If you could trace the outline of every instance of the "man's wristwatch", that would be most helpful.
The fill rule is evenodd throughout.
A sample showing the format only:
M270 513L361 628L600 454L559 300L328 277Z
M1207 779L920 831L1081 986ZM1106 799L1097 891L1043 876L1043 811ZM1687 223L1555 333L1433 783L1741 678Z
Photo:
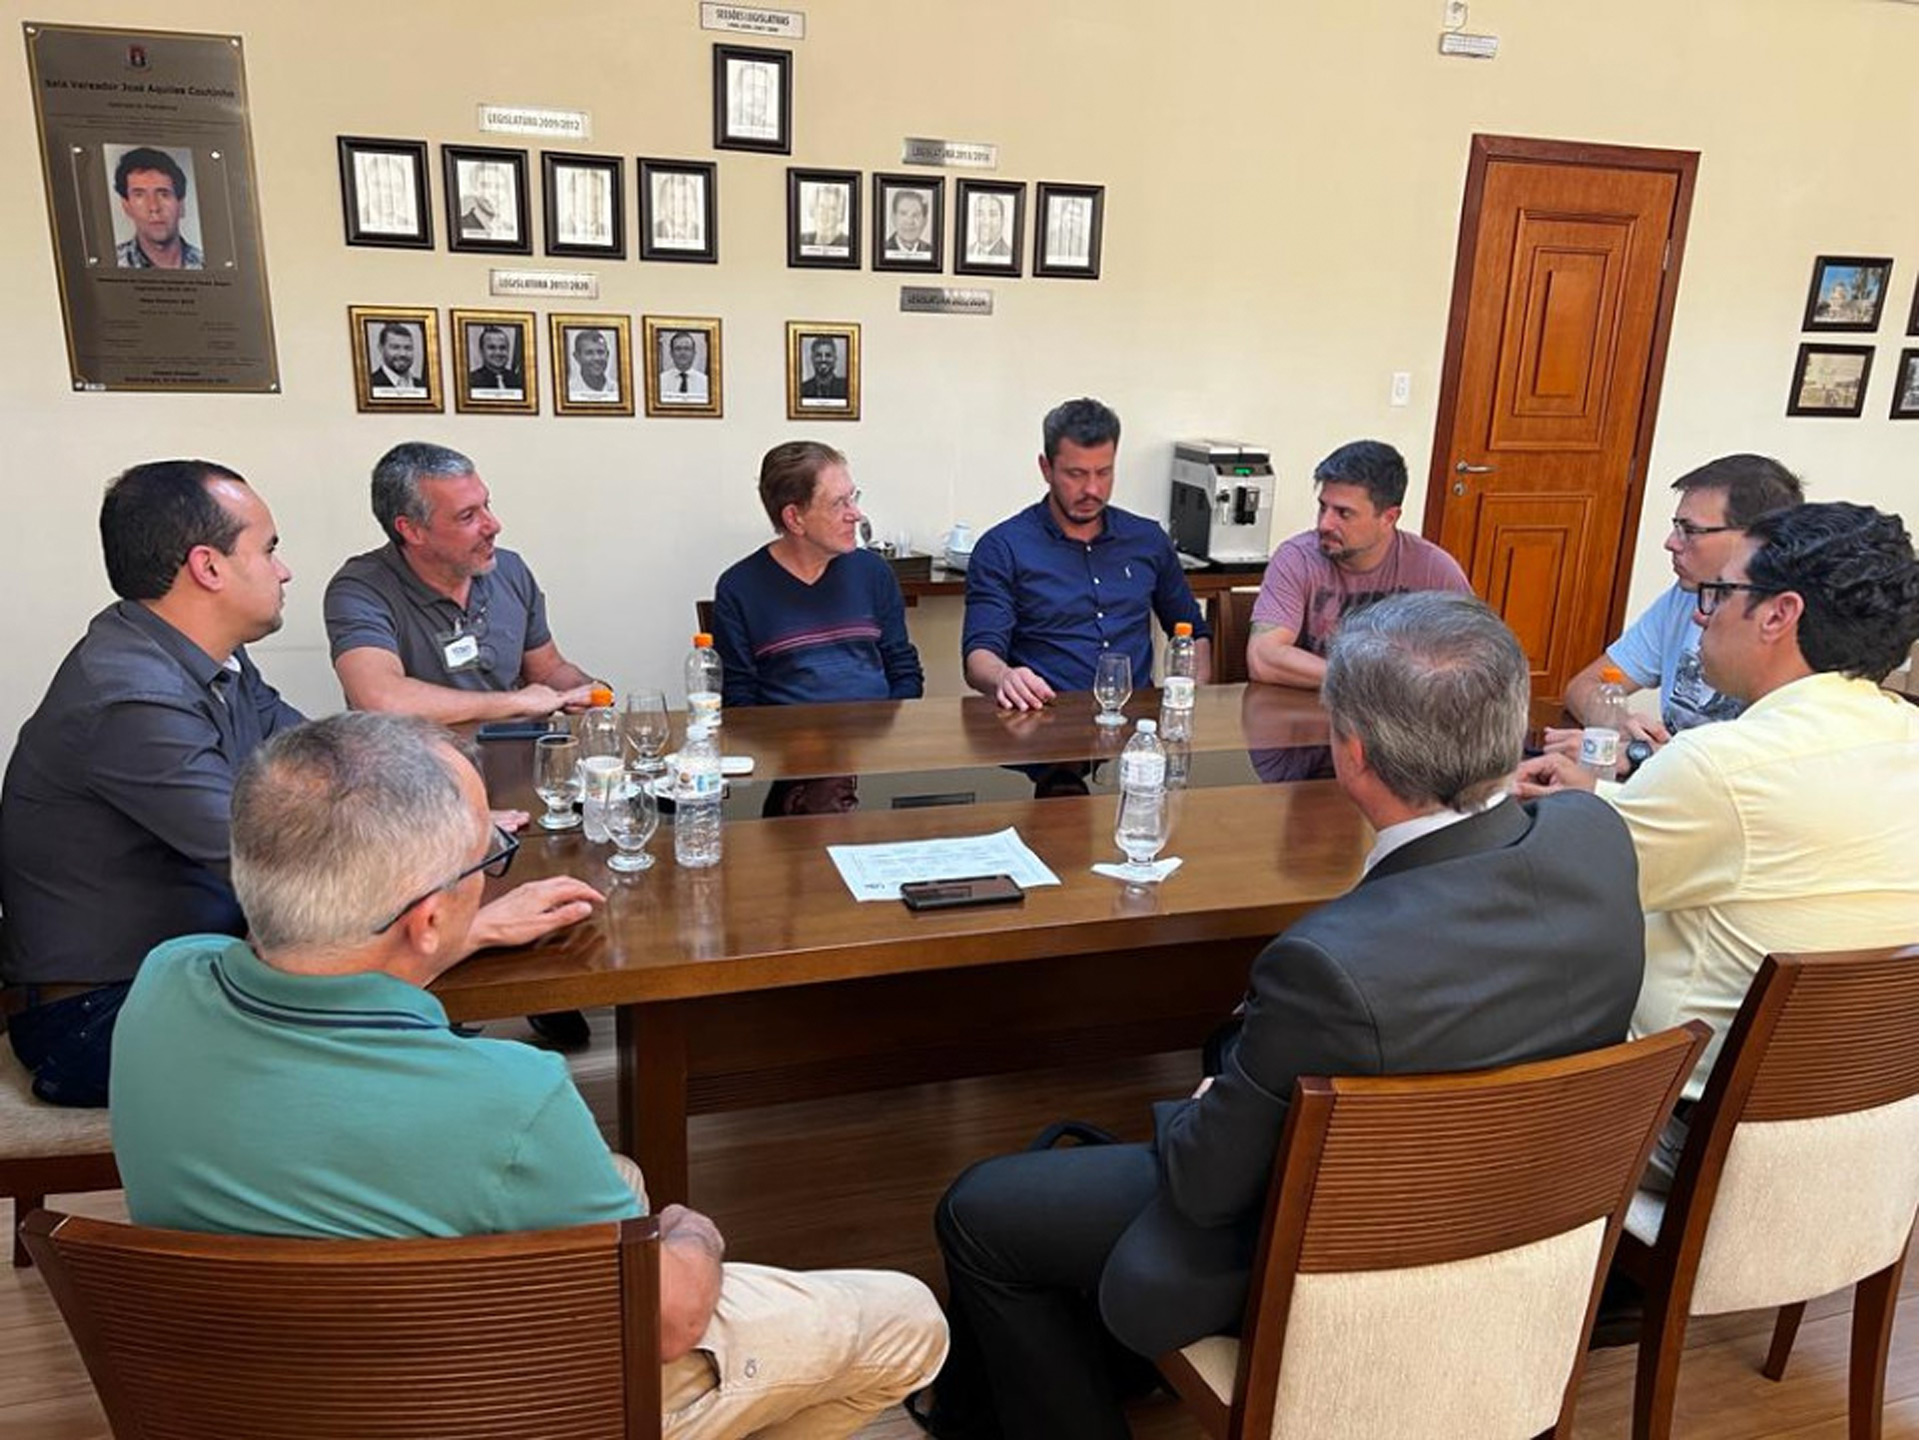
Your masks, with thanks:
M1644 738L1636 738L1627 744L1624 752L1627 763L1626 778L1630 778L1654 752L1654 746Z

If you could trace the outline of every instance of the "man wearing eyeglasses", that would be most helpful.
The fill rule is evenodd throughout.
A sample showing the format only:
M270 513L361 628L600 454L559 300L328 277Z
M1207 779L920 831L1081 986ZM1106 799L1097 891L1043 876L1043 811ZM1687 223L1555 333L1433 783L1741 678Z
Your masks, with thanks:
M819 441L794 441L775 446L763 459L758 494L777 537L721 574L714 595L715 644L723 663L723 700L727 706L919 698L924 690L922 666L906 630L902 592L886 560L860 545L860 497L843 454Z
M1694 623L1694 593L1702 580L1715 577L1737 550L1749 524L1763 513L1802 502L1801 481L1774 459L1752 454L1735 454L1719 458L1681 476L1671 487L1680 496L1664 547L1676 579L1607 650L1568 683L1565 707L1583 727L1596 717L1602 669L1611 664L1623 672L1630 692L1658 686L1659 716L1629 715L1621 771L1628 774L1675 734L1697 725L1734 718L1742 709L1741 701L1716 689L1703 676L1699 654L1701 631ZM1546 747L1551 751L1578 754L1580 728L1547 730Z
M1916 637L1917 570L1913 541L1900 517L1837 501L1779 509L1751 521L1718 575L1695 580L1700 660L1707 683L1745 708L1735 721L1684 730L1624 784L1597 787L1627 823L1638 856L1640 898L1647 917L1647 969L1632 1027L1636 1037L1700 1017L1716 1034L1683 1095L1696 1100L1759 963L1766 954L1872 947L1912 942L1920 868L1920 710L1877 684L1906 656ZM1518 788L1522 797L1595 782L1572 758L1550 753L1521 765Z
M649 1212L639 1170L610 1153L561 1059L526 1047L460 1034L427 986L484 943L528 941L584 917L602 897L577 879L534 881L483 907L481 873L505 870L513 843L491 825L481 777L448 733L412 717L350 713L291 729L257 752L234 787L233 882L251 920L251 941L205 934L176 939L153 952L123 1009L112 1092L116 1150L135 1222L192 1231L326 1240L471 1236L624 1221ZM830 1438L851 1434L936 1371L946 1351L946 1325L925 1286L905 1275L867 1271L796 1273L723 1261L724 1240L710 1219L679 1204L660 1209L658 1360L666 1436L697 1440L772 1433ZM574 1299L554 1283L556 1319Z

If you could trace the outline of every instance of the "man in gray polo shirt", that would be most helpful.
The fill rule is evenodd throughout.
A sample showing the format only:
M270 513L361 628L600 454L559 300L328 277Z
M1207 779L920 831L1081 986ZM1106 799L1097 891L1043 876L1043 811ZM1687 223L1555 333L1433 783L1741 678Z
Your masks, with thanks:
M390 543L346 561L327 586L323 605L333 664L351 707L412 714L444 724L548 715L587 709L594 681L561 655L548 627L545 597L521 557L494 544L501 527L490 508L488 491L468 457L438 445L412 441L394 447L374 466L372 508Z
M490 508L489 492L469 458L446 447L409 441L393 448L373 467L372 509L390 543L346 561L328 584L323 607L333 663L349 705L357 709L411 714L443 724L551 715L587 709L595 681L561 655L548 627L544 595L521 557L494 544L501 527ZM580 1048L591 1040L586 1020L576 1011L529 1016L536 1033L562 1048Z

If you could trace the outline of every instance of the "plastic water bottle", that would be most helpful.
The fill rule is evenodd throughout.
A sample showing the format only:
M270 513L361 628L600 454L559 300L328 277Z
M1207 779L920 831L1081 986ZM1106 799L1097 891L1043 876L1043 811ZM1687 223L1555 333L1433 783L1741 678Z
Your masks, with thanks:
M1624 673L1617 666L1607 665L1602 669L1590 721L1583 730L1580 748L1580 764L1598 779L1613 780L1616 776L1620 748L1624 742L1627 714L1627 693Z
M1197 656L1192 624L1180 621L1176 625L1168 647L1162 689L1159 729L1162 736L1168 741L1189 741L1193 734L1193 712L1197 679Z
M693 647L687 658L685 668L687 705L689 726L703 722L717 732L722 724L722 662L713 647L712 635L701 631L693 636Z
M685 868L703 868L717 865L722 857L722 783L719 748L710 727L697 721L689 729L687 739L676 756L674 782L674 843L676 863Z
M1127 857L1129 870L1145 870L1167 842L1169 826L1166 784L1167 756L1157 736L1157 724L1151 719L1138 720L1135 731L1120 756L1120 806L1116 826L1116 843Z

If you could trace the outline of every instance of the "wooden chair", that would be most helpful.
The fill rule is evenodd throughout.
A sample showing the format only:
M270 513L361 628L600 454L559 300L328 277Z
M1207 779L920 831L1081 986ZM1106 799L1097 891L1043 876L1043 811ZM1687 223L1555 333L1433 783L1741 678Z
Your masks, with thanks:
M1211 1336L1159 1360L1162 1370L1214 1440L1412 1440L1445 1435L1497 1440L1568 1436L1588 1337L1622 1218L1660 1127L1711 1032L1695 1021L1678 1030L1583 1055L1483 1072L1440 1076L1301 1079L1296 1085L1272 1184L1240 1339Z
M32 1094L30 1074L13 1053L11 1043L0 1033L0 1198L12 1199L15 1231L11 1262L16 1269L32 1263L18 1232L18 1225L49 1196L119 1188L120 1182L112 1150L108 1112L104 1109L76 1109L47 1104Z
M1226 590L1208 598L1209 620L1213 633L1212 656L1215 683L1242 683L1248 680L1246 651L1251 632L1251 615L1259 592L1255 590Z
M1618 1263L1647 1289L1634 1403L1633 1434L1639 1440L1670 1435L1677 1379L1689 1317L1780 1306L1764 1375L1780 1380L1807 1300L1851 1285L1855 1289L1849 1385L1850 1436L1880 1435L1885 1375L1901 1274L1914 1225L1920 1177L1915 1135L1920 1113L1920 959L1910 948L1771 957L1763 961L1700 1100L1688 1115L1688 1132L1668 1197L1642 1190L1630 1207Z
M115 1436L122 1440L192 1440L244 1435L250 1440L553 1440L658 1440L662 1371L658 1353L658 1230L653 1218L543 1232L441 1240L297 1240L187 1234L36 1212L24 1232L88 1369Z

